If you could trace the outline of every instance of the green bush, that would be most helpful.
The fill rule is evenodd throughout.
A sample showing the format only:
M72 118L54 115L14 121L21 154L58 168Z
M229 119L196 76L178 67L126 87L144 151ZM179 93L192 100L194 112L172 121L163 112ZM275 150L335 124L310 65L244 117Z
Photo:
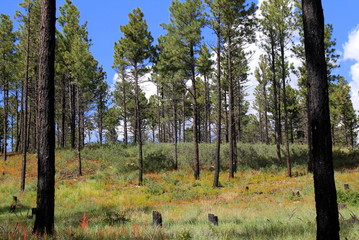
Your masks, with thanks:
M338 190L337 193L338 204L339 203L344 203L349 205L358 206L359 204L359 192L349 190L347 191Z

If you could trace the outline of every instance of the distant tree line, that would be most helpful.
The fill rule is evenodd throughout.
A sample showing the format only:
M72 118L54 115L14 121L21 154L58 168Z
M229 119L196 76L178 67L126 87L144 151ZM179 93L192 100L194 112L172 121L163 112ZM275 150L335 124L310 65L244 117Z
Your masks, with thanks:
M118 141L118 126L121 125L122 141L126 144L130 142L139 144L139 159L142 159L142 144L147 141L174 143L173 167L177 169L177 142L194 142L193 166L195 179L199 179L200 171L198 144L202 142L230 143L230 178L237 170L239 157L235 149L238 142L277 144L278 163L286 162L289 177L291 173L289 144L297 142L310 144L309 117L307 109L309 104L304 47L301 2L292 0L267 0L260 6L261 14L256 16L257 5L245 1L215 0L202 0L173 1L170 7L170 22L161 24L166 33L158 38L155 45L142 11L138 8L129 14L129 23L121 27L122 37L115 43L113 68L117 71L118 80L112 93L105 79L107 75L89 50L92 44L87 28L87 22L81 24L79 10L70 0L66 0L64 5L59 7L58 28L56 32L55 87L55 107L56 147L77 149L79 164L79 174L81 175L81 149L86 141L91 141L91 137L95 132L99 143ZM20 27L15 31L10 16L2 14L0 21L1 88L2 92L0 139L4 160L8 151L23 152L23 183L21 189L25 188L26 154L37 150L39 126L37 121L39 54L40 0L24 0L20 5L21 9L14 14ZM335 41L332 37L333 26L328 23L325 27L325 42L332 139L334 145L355 148L357 136L358 120L350 96L350 86L345 78L335 74L339 67ZM147 99L140 85L145 77L157 86L156 94ZM253 54L250 49L256 41L262 53L254 70L249 67ZM254 101L247 101L249 81L253 76L258 83L254 90ZM204 38L201 30L205 28L211 29L218 40L211 42ZM302 63L295 67L291 60L294 55ZM290 83L293 77L298 79L297 87L293 87ZM216 160L219 169L220 155Z

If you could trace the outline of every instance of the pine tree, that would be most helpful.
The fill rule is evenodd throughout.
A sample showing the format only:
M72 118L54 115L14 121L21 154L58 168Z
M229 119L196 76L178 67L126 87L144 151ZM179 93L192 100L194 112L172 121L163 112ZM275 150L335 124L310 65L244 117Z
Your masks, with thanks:
M38 174L37 197L36 217L33 232L41 235L46 234L51 236L54 232L54 213L55 191L55 135L54 112L54 78L55 68L54 64L55 56L55 33L56 11L56 0L42 0L41 5L41 21L40 42L39 78L39 99L38 106L39 116L39 127L40 131L39 136L38 161Z
M302 0L303 12L303 19L306 61L307 73L309 88L309 101L310 127L312 139L312 152L315 195L317 218L317 239L339 239L339 229L338 209L334 176L330 124L327 69L325 56L324 35L324 18L321 0Z
M143 181L143 159L142 146L143 142L142 135L142 124L140 104L140 92L139 81L141 76L148 70L146 66L149 59L153 51L151 45L153 40L148 28L146 21L144 19L144 15L140 8L135 8L129 15L129 23L120 27L121 31L124 35L117 43L115 46L115 51L117 52L117 56L123 56L123 59L118 59L118 64L129 70L134 80L135 94L134 93L135 99L135 136L136 134L139 150L139 185L142 185Z
M13 30L13 24L9 16L1 13L0 18L0 65L1 87L3 91L3 113L4 118L3 139L3 158L5 162L7 158L7 144L9 132L8 131L9 126L8 122L9 114L9 93L11 84L14 80L14 69L12 69L15 64L15 44L16 38L15 34Z
M180 41L177 42L186 54L183 60L186 67L183 69L190 80L191 80L192 86L190 93L192 97L193 140L194 146L194 176L197 181L200 175L199 150L198 146L199 142L199 122L197 86L196 71L196 55L199 51L201 36L201 29L204 25L202 0L187 0L183 2L176 0L172 2L170 9L170 24L163 25L167 31Z

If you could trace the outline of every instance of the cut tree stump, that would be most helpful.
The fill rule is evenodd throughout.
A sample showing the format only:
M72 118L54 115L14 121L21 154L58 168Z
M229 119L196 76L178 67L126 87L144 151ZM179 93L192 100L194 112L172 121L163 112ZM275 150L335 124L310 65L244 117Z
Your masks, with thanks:
M299 190L294 190L296 191L292 191L293 196L296 197L300 197L301 195Z
M15 212L18 201L17 196L13 196L13 202L10 207L10 212Z
M214 225L218 226L218 216L216 216L213 214L208 214L208 218L209 222L213 223Z
M157 227L159 226L162 227L162 217L161 213L157 211L153 211L153 215L152 213L153 219L153 225Z

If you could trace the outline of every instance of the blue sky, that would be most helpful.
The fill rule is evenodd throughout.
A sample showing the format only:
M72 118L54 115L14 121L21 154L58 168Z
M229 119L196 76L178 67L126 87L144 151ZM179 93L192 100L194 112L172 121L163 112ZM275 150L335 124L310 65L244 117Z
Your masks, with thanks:
M159 24L165 22L169 22L169 7L172 0L104 0L100 1L96 0L73 0L73 3L77 6L80 11L82 22L88 21L88 28L90 37L93 41L93 45L91 48L92 53L104 68L108 75L108 80L111 84L115 73L112 69L113 44L121 37L119 29L119 25L124 25L128 23L128 14L133 8L140 7L143 11L151 32L155 39L164 32ZM342 56L340 61L341 67L338 73L342 75L351 83L353 90L353 98L354 107L359 111L359 98L358 94L359 88L359 47L359 28L359 17L358 13L359 5L359 0L336 1L330 0L322 0L326 23L333 24L334 30L334 37L337 41L337 50ZM13 15L16 9L21 9L17 6L22 0L0 0L0 13ZM207 30L205 42L211 43L213 36ZM58 7L64 4L64 0L57 0ZM350 35L351 41L348 43Z

